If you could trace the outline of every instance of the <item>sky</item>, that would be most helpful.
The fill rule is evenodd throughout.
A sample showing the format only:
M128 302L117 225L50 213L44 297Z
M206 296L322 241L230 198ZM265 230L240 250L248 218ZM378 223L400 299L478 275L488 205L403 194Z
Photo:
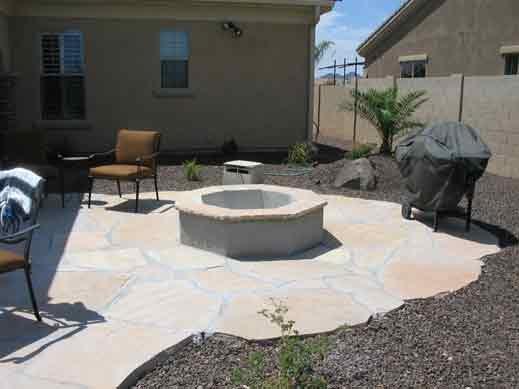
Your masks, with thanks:
M334 46L325 57L318 66L322 66L333 65L334 59L337 59L338 63L342 63L345 57L350 62L354 61L356 54L356 48L402 4L404 0L343 0L337 2L333 11L322 16L317 28L317 42L328 40L335 42ZM317 74L325 73L322 71Z

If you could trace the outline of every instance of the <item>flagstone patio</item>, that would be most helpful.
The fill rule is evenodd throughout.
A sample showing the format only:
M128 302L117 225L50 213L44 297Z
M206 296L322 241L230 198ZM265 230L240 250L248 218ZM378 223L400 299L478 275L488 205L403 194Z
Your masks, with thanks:
M289 318L294 319L300 332L306 334L330 331L342 326L363 323L372 315L398 308L406 299L421 298L458 289L479 278L482 262L477 259L499 251L496 238L474 225L471 233L464 233L464 221L453 219L442 221L440 233L432 233L431 220L419 214L418 221L405 221L400 217L400 205L334 196L322 196L329 204L325 209L326 240L319 247L287 259L239 261L181 245L178 238L178 214L173 205L179 192L164 192L160 203L155 202L152 195L144 195L140 214L133 214L133 201L112 196L95 195L92 210L82 207L79 194L68 196L66 209L61 209L58 199L50 196L41 212L41 229L34 239L33 254L35 286L44 321L38 324L33 318L22 273L0 275L0 389L25 388L113 388L120 384L133 370L160 352L196 332L223 332L251 339L263 339L279 336L279 331L259 316L258 311L269 306L271 298L283 301L289 308Z

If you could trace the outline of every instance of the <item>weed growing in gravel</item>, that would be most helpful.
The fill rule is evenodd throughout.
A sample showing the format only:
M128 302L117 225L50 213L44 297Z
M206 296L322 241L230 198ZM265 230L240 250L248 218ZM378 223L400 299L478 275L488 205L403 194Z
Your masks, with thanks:
M302 142L295 144L289 148L287 162L292 165L300 165L307 166L312 163L312 156L313 152L310 144Z
M200 181L201 179L200 173L201 171L201 165L197 163L196 157L195 159L186 161L183 163L185 175L188 181Z
M295 328L295 321L285 319L289 309L282 303L272 300L273 310L261 310L259 314L280 328L281 334L277 354L277 375L268 377L266 373L265 355L260 352L253 353L249 357L246 368L234 370L232 378L233 384L252 389L294 389L298 388L313 389L323 389L327 387L326 381L321 377L317 376L313 367L316 362L324 359L327 351L327 344L324 338L309 339L303 340Z
M370 155L374 147L373 145L367 144L359 144L355 146L354 146L352 150L346 153L346 158L352 160L356 160L362 158L364 158Z

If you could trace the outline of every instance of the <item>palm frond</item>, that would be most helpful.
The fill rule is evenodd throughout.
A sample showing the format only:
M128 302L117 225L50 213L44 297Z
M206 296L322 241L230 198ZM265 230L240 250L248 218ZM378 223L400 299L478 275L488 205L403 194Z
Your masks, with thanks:
M333 41L321 41L315 46L314 51L314 60L315 64L318 64L322 60L324 56L335 44Z
M357 99L357 111L359 116L368 121L374 126L382 140L381 152L389 152L392 145L394 136L403 131L420 126L423 124L411 118L417 111L427 100L425 91L415 91L402 95L399 94L398 88L389 88L384 90L370 89L366 91L351 91L351 99L345 101L338 107L342 110L355 111L355 99Z
M414 91L400 97L397 101L396 105L395 116L395 128L396 132L398 132L410 128L409 125L415 126L415 123L420 124L417 122L411 122L409 120L424 103L428 101L428 99L424 97L427 93L424 91Z

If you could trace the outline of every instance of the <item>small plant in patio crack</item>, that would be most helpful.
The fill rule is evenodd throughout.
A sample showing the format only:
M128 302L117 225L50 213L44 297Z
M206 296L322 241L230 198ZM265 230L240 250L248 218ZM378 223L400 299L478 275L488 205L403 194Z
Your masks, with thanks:
M258 313L280 328L281 334L277 351L277 374L273 376L266 375L266 366L265 355L259 351L250 355L245 368L234 370L232 378L233 384L252 389L296 389L300 388L311 389L322 389L327 387L326 381L316 374L314 367L316 362L325 358L328 346L324 338L302 339L295 327L295 321L285 319L289 309L283 303L272 300L273 310L264 309Z
M201 176L200 174L202 166L197 162L196 157L195 159L186 161L183 163L185 175L188 181L199 181L201 180Z
M374 148L374 146L369 144L356 144L352 149L352 150L346 153L346 158L351 160L355 160L369 156Z
M312 156L313 152L312 147L309 143L301 142L295 144L289 148L287 162L291 165L299 165L306 166L311 165L312 161Z

